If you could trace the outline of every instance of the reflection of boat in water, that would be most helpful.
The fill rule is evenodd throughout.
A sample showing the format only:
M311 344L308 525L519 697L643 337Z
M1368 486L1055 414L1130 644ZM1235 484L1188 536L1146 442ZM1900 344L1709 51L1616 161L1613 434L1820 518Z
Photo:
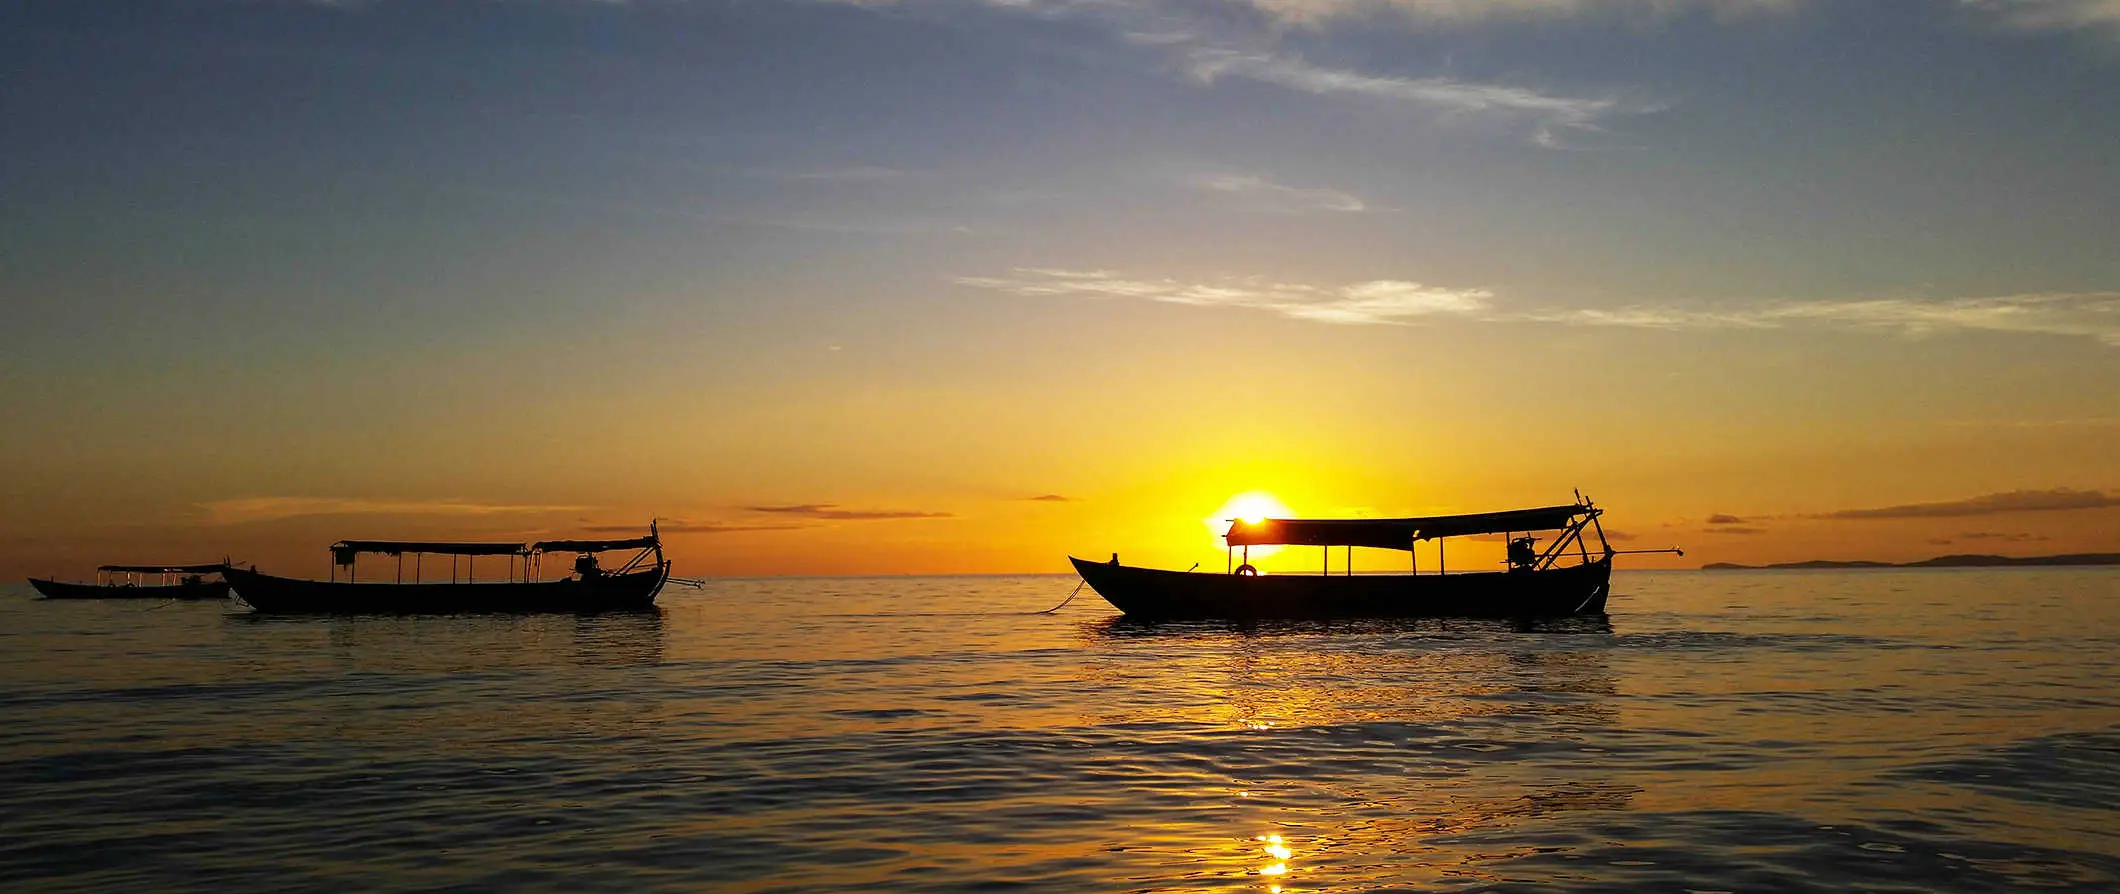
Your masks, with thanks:
M638 611L650 609L668 577L670 562L665 558L653 523L647 536L620 540L556 540L532 544L389 541L341 541L332 546L333 572L331 581L285 578L232 567L223 571L238 598L260 612L322 614L409 614L487 612L509 613ZM365 582L357 580L359 555L378 554L396 557L396 575L391 582ZM556 552L576 554L570 576L554 580L539 579L543 555ZM476 561L481 556L508 557L508 580L476 582ZM445 554L451 558L450 582L425 582L422 576L424 556ZM598 564L598 553L636 550L624 565L608 572ZM404 556L413 555L414 582L404 582ZM459 580L458 558L468 566ZM346 568L346 581L337 580L339 568Z
M230 585L224 580L207 580L206 576L221 573L226 566L217 563L190 565L104 565L98 567L97 583L91 584L30 578L29 583L47 599L169 599L200 600L223 599L229 595ZM146 583L142 576L155 578L155 583Z
M1153 620L1124 615L1106 616L1084 621L1078 627L1084 635L1094 638L1177 638L1237 635L1245 637L1296 636L1315 634L1396 635L1474 635L1516 633L1612 635L1614 631L1610 616L1601 613L1565 616L1473 617L1469 618L1397 616L1330 618L1286 618Z
M1603 511L1584 499L1575 504L1477 514L1391 519L1269 519L1232 521L1226 535L1232 567L1223 575L1142 568L1070 558L1085 582L1126 615L1143 619L1417 617L1549 617L1604 613L1613 557L1624 552L1665 552L1661 550L1619 551L1607 543L1599 521ZM1437 540L1438 567L1433 574L1351 574L1353 547L1412 551L1421 540ZM1501 534L1508 545L1507 570L1448 574L1442 544L1445 538ZM1260 575L1247 560L1250 545L1298 545L1323 547L1325 559L1320 575ZM1330 573L1332 547L1347 549L1347 574ZM1539 538L1518 535L1541 531L1560 531L1542 552L1535 547ZM1595 533L1601 548L1591 551L1585 535ZM1243 548L1245 561L1238 566L1235 550Z

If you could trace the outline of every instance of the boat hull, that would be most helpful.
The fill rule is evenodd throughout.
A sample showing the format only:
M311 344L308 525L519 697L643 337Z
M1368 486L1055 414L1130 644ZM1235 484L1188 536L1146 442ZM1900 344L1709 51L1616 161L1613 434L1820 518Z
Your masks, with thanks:
M1609 594L1610 558L1580 566L1534 571L1485 572L1443 575L1396 575L1316 576L1296 574L1250 576L1158 570L1071 559L1076 569L1092 589L1129 617L1152 620L1408 617L1552 617L1602 614Z
M645 571L586 580L474 583L412 583L329 582L278 577L249 570L231 568L225 574L237 597L260 613L287 614L597 613L651 610L667 576L667 566Z
M224 581L206 581L197 583L162 586L133 586L85 584L30 578L29 584L47 599L162 599L205 600L226 599L230 592L230 585Z

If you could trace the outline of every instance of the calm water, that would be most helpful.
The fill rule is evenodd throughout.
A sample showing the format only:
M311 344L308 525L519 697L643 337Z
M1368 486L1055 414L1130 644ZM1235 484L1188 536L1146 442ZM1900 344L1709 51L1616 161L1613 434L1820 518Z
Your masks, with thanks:
M2120 888L2120 572L2097 570L1622 574L1609 621L1515 625L1465 622L1130 627L1088 593L1056 615L1028 614L1066 596L1072 577L729 580L666 595L660 616L262 620L217 604L37 603L18 586L0 597L0 882L11 889L287 890L449 887L931 891L1009 886L1059 890L1979 890Z

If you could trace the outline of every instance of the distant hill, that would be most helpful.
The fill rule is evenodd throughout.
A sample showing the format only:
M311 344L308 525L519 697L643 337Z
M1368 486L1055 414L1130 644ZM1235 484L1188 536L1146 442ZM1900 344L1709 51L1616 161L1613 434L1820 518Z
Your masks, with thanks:
M2089 553L2031 557L2009 557L1994 555L1963 554L1942 556L1916 562L1894 563L1871 561L1833 561L1821 560L1763 565L1746 565L1730 563L1711 563L1701 566L1703 570L1754 570L1981 567L2099 566L2120 564L2120 553Z

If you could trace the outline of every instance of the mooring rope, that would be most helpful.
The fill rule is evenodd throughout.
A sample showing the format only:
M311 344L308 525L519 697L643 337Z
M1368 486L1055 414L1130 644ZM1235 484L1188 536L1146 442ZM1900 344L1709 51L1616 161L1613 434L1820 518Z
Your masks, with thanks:
M1037 612L1031 612L1034 614L1049 614L1054 613L1068 604L1078 595L1082 588L1087 584L1086 580L1082 580L1067 598L1053 608Z

